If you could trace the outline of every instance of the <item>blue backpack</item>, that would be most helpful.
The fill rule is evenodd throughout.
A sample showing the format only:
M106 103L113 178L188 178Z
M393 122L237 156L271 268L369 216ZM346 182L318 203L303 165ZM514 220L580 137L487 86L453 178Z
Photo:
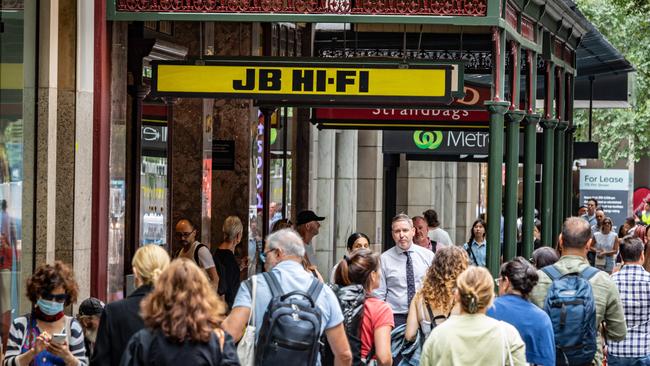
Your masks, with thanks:
M556 350L556 365L580 365L591 364L596 353L597 347L596 308L591 285L588 281L600 271L593 267L588 267L580 273L569 273L562 275L554 265L549 265L542 269L553 281L548 291L544 305L544 310L550 317L554 330Z

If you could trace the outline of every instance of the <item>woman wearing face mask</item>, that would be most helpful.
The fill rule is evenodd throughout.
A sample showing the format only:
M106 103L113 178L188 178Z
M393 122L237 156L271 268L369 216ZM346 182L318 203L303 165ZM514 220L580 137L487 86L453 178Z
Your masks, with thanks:
M470 262L473 265L485 267L486 265L486 246L487 244L485 234L486 236L486 223L482 219L478 219L473 223L468 241L464 245L464 249L467 251Z
M40 267L35 272L27 281L27 296L34 306L32 312L15 319L11 326L4 363L5 366L29 366L62 365L71 366L86 365L88 361L85 352L83 333L81 326L75 319L64 314L64 307L77 301L78 287L71 269L61 261L57 261L52 265L48 264ZM61 338L60 334L66 335Z
M91 361L92 366L116 366L120 364L120 360L132 335L144 327L144 322L140 315L140 304L147 294L151 292L160 274L168 267L170 260L168 253L162 248L154 244L150 244L139 248L135 253L132 262L133 273L135 278L136 290L125 299L107 304L102 315L94 351Z
M369 239L367 235L363 233L359 232L355 232L348 237L347 242L347 253L344 257L349 257L355 252L360 249L369 249ZM335 273L338 267L339 263L336 263L331 270L330 279L330 283L335 283Z

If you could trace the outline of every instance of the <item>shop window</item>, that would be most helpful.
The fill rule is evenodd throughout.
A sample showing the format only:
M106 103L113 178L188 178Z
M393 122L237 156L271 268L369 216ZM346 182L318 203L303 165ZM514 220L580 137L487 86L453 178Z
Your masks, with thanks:
M28 311L31 305L24 296L23 285L26 278L32 273L33 267L33 181L34 152L35 78L35 36L37 32L36 10L37 1L5 1L0 3L0 176L0 334L5 345L8 337L7 333L12 320L16 317Z

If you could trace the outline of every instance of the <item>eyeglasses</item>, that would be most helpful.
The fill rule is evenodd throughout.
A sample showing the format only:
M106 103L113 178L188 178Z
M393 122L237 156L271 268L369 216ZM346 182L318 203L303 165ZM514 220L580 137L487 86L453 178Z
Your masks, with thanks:
M260 254L260 260L264 263L266 263L266 261L268 253L272 252L278 249L279 248L274 248L263 252L263 253Z
M41 296L42 299L50 301L54 301L60 303L64 303L68 300L68 295L66 294L59 294L43 293Z
M182 238L186 238L193 234L194 233L194 229L193 231L187 232L175 232L175 235Z

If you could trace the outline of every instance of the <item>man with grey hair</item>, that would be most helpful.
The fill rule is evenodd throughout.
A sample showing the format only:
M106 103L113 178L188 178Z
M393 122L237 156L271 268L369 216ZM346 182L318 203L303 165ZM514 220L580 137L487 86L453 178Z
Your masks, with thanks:
M600 271L588 279L591 286L596 309L596 324L599 332L596 337L597 345L593 365L601 365L603 360L601 327L599 326L603 321L607 324L606 331L606 339L614 341L620 341L624 339L626 334L626 325L618 289L607 273ZM570 273L581 273L590 267L586 256L592 241L591 224L586 220L579 217L570 217L565 220L561 233L558 240L562 257L552 266L563 276ZM546 297L553 281L541 268L538 272L539 279L530 296L532 302L543 309Z
M302 238L293 229L283 229L267 236L265 249L262 256L265 263L265 269L276 278L284 294L296 291L307 293L314 279L311 273L307 272L302 265L302 261L305 251ZM234 302L232 311L222 324L223 329L229 333L237 343L241 339L248 322L251 310L254 306L254 319L251 320L258 331L255 335L259 338L264 316L272 299L272 294L269 285L262 276L255 275L256 290L254 296L254 304L251 298L251 290L253 286L252 278L242 282ZM351 365L352 356L343 325L343 315L336 296L328 286L323 286L321 291L317 298L313 299L321 314L321 335L324 331L334 356L336 365Z
M375 292L375 296L381 300L386 301L392 308L394 315L395 327L405 323L407 318L410 303L417 290L421 287L423 278L434 259L434 252L413 243L415 232L412 220L406 214L399 214L393 218L391 226L392 236L396 245L392 248L387 250L381 255L380 264L380 286Z
M644 259L644 244L639 238L626 238L621 249L621 254L624 264L620 270L612 275L613 280L619 290L624 311L628 332L625 340L618 342L608 340L608 365L614 366L623 365L650 365L650 274L643 267Z

